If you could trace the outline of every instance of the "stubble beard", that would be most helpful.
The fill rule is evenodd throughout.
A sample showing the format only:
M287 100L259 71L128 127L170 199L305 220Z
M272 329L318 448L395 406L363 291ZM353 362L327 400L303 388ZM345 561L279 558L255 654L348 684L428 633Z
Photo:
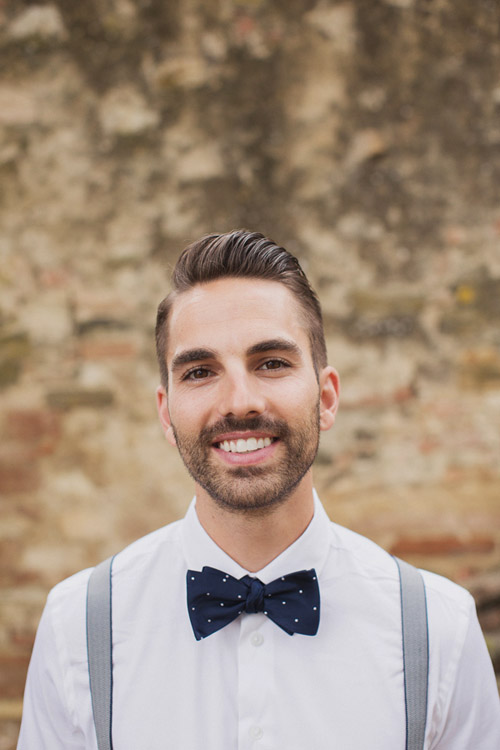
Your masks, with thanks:
M285 421L259 417L240 419L229 417L202 431L197 438L183 435L172 425L179 453L190 475L210 496L218 506L227 511L252 515L265 515L287 500L309 470L316 456L319 444L319 401L311 415L296 428L291 429ZM244 430L267 432L279 438L280 444L277 448L282 454L279 459L273 459L272 467L258 465L226 467L212 454L214 437L228 432Z

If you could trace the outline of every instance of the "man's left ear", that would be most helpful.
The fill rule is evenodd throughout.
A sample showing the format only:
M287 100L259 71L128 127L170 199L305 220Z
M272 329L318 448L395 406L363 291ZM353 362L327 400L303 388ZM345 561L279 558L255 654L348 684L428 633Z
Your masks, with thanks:
M338 373L333 367L327 366L319 373L320 397L320 429L325 431L331 428L334 423L339 401L340 385Z

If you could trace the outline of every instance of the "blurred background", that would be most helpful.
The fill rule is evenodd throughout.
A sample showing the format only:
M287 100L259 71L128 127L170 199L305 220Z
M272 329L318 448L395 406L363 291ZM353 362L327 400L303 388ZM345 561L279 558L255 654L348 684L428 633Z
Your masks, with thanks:
M34 635L48 590L60 579L93 564L147 532L184 515L193 488L176 454L164 441L156 416L154 392L158 379L152 338L157 304L169 290L169 272L182 247L202 234L242 227L263 232L298 256L323 302L330 360L342 374L342 403L335 429L324 436L316 466L316 485L332 519L361 532L411 562L451 577L473 592L495 665L500 670L500 11L497 0L106 0L34 2L0 2L0 551L2 591L0 617L0 750L15 748L24 682Z

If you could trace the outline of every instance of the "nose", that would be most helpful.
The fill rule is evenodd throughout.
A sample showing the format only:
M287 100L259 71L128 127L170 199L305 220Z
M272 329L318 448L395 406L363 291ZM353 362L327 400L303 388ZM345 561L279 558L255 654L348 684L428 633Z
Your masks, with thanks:
M226 372L222 379L220 392L219 409L220 414L225 417L232 416L239 418L254 416L261 414L265 411L266 405L265 400L258 382L248 373L240 370L231 374Z

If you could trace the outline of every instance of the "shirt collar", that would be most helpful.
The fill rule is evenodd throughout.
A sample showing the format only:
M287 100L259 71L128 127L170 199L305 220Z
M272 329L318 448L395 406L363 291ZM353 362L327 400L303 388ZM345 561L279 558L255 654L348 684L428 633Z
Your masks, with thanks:
M195 507L196 497L192 500L181 526L182 544L187 567L193 570L200 570L206 565L223 571L238 579L248 574L259 579L266 584L283 575L299 570L315 568L319 576L325 562L328 550L329 528L330 522L316 492L314 490L314 516L301 536L266 566L259 571L251 573L243 568L221 549L210 537L199 522Z

